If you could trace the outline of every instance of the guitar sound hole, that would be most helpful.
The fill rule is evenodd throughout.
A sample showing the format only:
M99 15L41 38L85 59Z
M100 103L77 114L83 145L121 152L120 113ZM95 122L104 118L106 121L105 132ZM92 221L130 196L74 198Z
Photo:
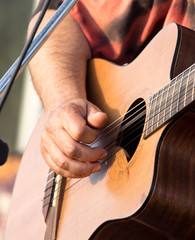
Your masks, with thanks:
M146 114L146 105L144 100L140 98L139 98L132 104L125 116L121 125L117 140L117 145L123 148L126 153L127 158L128 162L129 162L136 150L143 132L144 125Z

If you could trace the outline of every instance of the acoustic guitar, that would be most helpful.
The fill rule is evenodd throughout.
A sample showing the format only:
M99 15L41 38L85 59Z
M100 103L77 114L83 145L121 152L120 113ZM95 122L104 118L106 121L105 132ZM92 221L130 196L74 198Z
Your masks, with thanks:
M45 121L44 111L37 124L28 144L21 163L15 184L5 238L7 240L40 240L45 239L74 240L99 239L104 240L165 240L172 239L195 240L195 110L194 106L195 92L195 32L175 24L170 24L158 33L143 51L131 64L124 66L118 66L102 59L95 59L90 62L87 80L88 99L94 103L109 115L109 124L101 133L99 137L91 146L98 146L105 147L109 153L101 171L83 179L65 179L49 170L40 153L40 140Z

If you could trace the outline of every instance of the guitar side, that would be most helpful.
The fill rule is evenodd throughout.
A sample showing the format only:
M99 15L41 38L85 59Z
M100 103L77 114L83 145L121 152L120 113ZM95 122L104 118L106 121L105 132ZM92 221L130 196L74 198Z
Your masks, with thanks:
M175 127L165 131L166 125L146 139L141 138L135 153L129 163L123 150L119 151L109 164L105 165L101 172L84 179L73 185L77 180L69 180L67 187L72 186L64 195L61 217L59 224L58 239L90 239L114 239L130 239L139 240L154 239L163 240L168 239L165 232L177 237L183 236L185 240L191 240L194 235L193 229L185 227L183 233L179 232L180 236L176 236L179 224L168 226L171 220L172 206L168 206L169 219L162 218L161 224L157 224L159 213L167 209L166 203L162 204L162 196L170 197L166 189L168 182L164 180L164 160L170 155L158 149L168 149L163 139L167 139L170 144L170 135L177 134ZM173 61L177 60L175 52L178 48L179 35L177 25L171 25L157 35L157 36L133 63L125 67L119 67L102 60L91 63L89 74L88 90L90 99L99 106L102 110L107 112L111 122L125 113L136 98L148 99L147 97L170 81L170 71ZM42 130L44 126L45 118L43 113L33 133L23 157L15 184L7 227L5 240L44 239L45 230L46 228L42 214L42 201L48 168L41 156L39 147ZM190 159L187 169L186 176L190 172L190 199L194 201L194 183L192 178L194 166L194 152L193 147L188 154ZM189 214L189 209L193 209L191 202L187 201L188 209L182 215ZM182 120L173 126L179 125L178 129L183 129L184 124ZM189 217L193 227L194 210ZM193 114L187 117L188 123L194 119ZM180 216L180 225L185 219L179 214L174 216ZM194 132L192 134L184 148L186 149ZM183 138L186 133L190 131L189 128L182 134ZM166 195L157 194L159 190ZM169 170L174 167L173 161ZM165 182L165 186L160 185ZM146 107L146 115L148 110ZM175 180L175 184L179 182ZM158 214L154 214L155 210Z

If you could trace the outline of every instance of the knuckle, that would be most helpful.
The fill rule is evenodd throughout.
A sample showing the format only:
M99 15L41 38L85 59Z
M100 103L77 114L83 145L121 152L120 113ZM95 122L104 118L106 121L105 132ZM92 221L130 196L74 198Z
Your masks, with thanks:
M91 132L90 136L89 141L88 143L92 143L93 142L98 138L100 131L101 130L93 129Z
M67 110L66 106L62 106L64 107L59 108L56 113L55 116L56 119L63 119Z
M52 131L53 127L51 123L51 121L48 121L46 125L45 126L45 131L43 132L46 132L50 134Z
M74 140L78 141L82 141L81 140L83 137L85 133L85 127L87 127L83 124L78 125L80 126L75 126L73 133L73 136L71 136L75 139Z
M45 149L44 145L41 143L40 147L40 151L42 156L46 161Z
M77 155L77 149L75 144L68 144L66 148L66 155L71 158L75 158Z
M58 166L60 169L67 170L69 169L69 164L67 160L65 159L61 160L61 158L58 162Z
M47 135L46 131L43 131L43 132L41 136L41 145L45 145L44 144L47 139Z
M54 165L56 166L52 167L52 170L56 173L60 175L63 175L63 173L62 169L58 166Z

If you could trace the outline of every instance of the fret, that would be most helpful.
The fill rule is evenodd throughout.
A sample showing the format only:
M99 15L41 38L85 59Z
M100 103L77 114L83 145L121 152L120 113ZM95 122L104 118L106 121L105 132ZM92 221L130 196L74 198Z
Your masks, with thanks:
M152 121L151 130L152 132L154 128L155 130L155 122L156 124L155 119L156 113L156 109L158 105L158 101L159 93L158 91L154 96L154 100L153 103L154 105L152 109L153 111L153 113L151 117Z
M151 130L150 131L149 133L149 129L151 129L152 124L152 120L150 116L153 110L152 109L153 105L152 104L153 98L153 94L152 97L150 99L149 106L149 110L147 120L145 134L146 135L150 134Z
M43 204L42 211L45 219L45 221L48 215L49 209L51 205L53 198L54 189L55 187L55 183L56 173L54 172L50 169L48 174L46 186L45 191L43 202Z
M192 96L191 100L193 101L195 98L195 81L193 81L193 86L192 91ZM194 76L193 80L195 79L195 78Z
M167 92L165 99L164 109L163 113L164 111L163 120L163 124L167 119L166 115L167 107L167 103L169 92L169 87L168 87ZM166 85L168 86L169 86L170 85Z
M189 103L194 100L194 96L195 98L194 93L194 89L195 85L194 87L195 81L194 83L195 75L195 70L194 72L190 74L188 86L188 89L186 98L186 102ZM188 102L187 100L188 98Z
M149 104L149 112L147 117L146 126L144 137L148 136L150 134L160 126L166 122L186 106L194 100L195 96L195 83L194 79L195 75L195 64L188 69L173 79L170 83L165 86L160 90L151 96Z
M173 105L174 99L175 87L176 83L175 85L177 78L175 78L175 79L171 81L172 87L171 101L170 104L170 117L173 116Z
M158 125L160 125L164 123L164 117L165 103L167 94L167 90L168 86L167 84L163 89L161 101L161 105L160 109L159 118Z
M187 89L186 94L185 104L187 105L193 101L195 96L195 80L194 82L195 76L195 63L192 67L191 65L191 71L189 75L188 85Z
M159 126L160 116L162 104L162 101L164 88L159 91L158 102L158 113L156 114L154 122L156 123L156 128Z
M188 98L187 95L188 97L188 92L190 92L190 90L189 86L191 73L187 75L189 76L188 77L186 83L185 93L184 102L184 106L186 106L186 99Z
M185 96L188 82L189 78L190 69L186 70L183 74L183 77L181 81L180 89L178 97L178 111L182 110L185 106Z
M149 111L147 119L146 127L145 132L145 136L147 136L148 135L160 125L163 123L163 119L165 106L165 103L168 92L169 85L166 85L165 87L156 93L151 96L149 106Z
M172 117L172 106L173 96L175 88L175 83L176 79L175 79L171 81L169 85L169 90L168 95L166 99L166 103L165 114L165 121L169 120L168 119Z
M49 172L46 185L45 192L45 199L46 199L48 195L47 194L47 193L51 193L52 189L55 184L55 181L56 173L50 170L49 171Z
M150 97L149 111L147 119L146 130L146 135L147 135L151 132L158 127L159 123L159 118L160 110L159 106L160 107L162 103L162 95L163 89L161 89L161 90L154 94L153 94L151 98Z
M56 174L55 181L55 185L53 194L52 201L49 207L50 207L46 220L47 227L45 233L45 240L48 239L53 239L51 240L57 239L56 236L58 230L61 213L63 202L64 195L66 190L66 178L61 176L58 174Z
M192 76L193 82L193 87L192 98L192 102L195 98L195 64L194 63L192 67L193 73L192 71L193 74L193 78Z
M173 95L172 106L172 116L174 116L178 111L178 97L180 86L181 86L182 74L181 74L176 78L174 91Z

